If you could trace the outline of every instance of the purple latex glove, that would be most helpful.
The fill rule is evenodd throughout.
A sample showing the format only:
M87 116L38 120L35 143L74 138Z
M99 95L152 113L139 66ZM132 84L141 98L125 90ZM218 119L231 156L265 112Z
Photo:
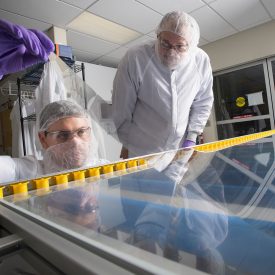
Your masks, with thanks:
M182 147L184 148L189 147L196 145L197 144L193 141L187 140L186 139L183 143Z
M14 24L5 20L0 19L0 79L6 74L15 72L20 71L34 64L47 61L49 54L54 51L54 45L52 41L42 32L37 30L33 30L27 29L22 26Z

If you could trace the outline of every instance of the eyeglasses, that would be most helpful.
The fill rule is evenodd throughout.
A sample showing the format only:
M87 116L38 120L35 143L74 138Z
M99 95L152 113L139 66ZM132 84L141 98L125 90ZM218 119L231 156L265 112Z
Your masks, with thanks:
M45 136L49 135L51 138L55 139L58 143L62 143L67 141L71 139L76 135L80 138L83 139L87 139L90 135L91 128L89 127L85 127L87 128L82 127L73 131L59 130L61 131L46 131L44 132Z
M96 212L99 208L99 206L98 205L90 204L86 204L82 207L73 203L66 205L65 203L63 210L71 214L75 214L73 215L80 214L87 214L96 213Z
M173 49L179 53L182 53L187 51L188 49L188 44L183 44L173 45L168 41L164 39L160 38L159 39L161 47L165 49L165 50L169 50Z

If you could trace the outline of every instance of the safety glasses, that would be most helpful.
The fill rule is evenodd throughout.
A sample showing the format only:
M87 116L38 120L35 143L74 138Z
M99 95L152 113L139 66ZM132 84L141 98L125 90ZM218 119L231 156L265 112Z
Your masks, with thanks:
M85 140L89 138L90 136L91 128L89 127L85 127L87 128L82 127L73 131L67 131L63 130L57 131L44 131L44 133L46 137L48 136L57 141L55 142L61 143L65 142L71 139L75 136L77 136L82 139Z
M163 49L168 50L174 49L176 52L181 53L186 52L188 49L188 44L184 44L172 45L168 40L162 39L160 36L159 39L160 45Z

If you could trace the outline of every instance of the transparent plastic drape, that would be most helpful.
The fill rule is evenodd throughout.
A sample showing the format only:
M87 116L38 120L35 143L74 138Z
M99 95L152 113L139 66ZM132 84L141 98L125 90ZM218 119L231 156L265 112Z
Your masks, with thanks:
M105 125L101 121L101 108L106 102L90 87L76 74L75 70L64 63L60 58L53 54L49 57L49 61L44 65L44 69L40 84L36 91L36 114L38 118L41 109L50 102L61 100L71 100L77 103L87 110L91 117L92 122L91 125L92 158L95 159L106 159L106 154L104 142L104 130L106 135ZM37 138L37 145L39 146L39 142ZM112 121L109 121L109 127Z

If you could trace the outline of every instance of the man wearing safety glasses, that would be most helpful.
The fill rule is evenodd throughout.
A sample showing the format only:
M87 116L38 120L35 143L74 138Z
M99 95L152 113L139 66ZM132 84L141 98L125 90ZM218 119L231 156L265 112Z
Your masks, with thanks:
M200 34L197 22L189 15L181 11L175 11L165 14L156 31L157 37L155 41L134 47L128 51L120 63L114 81L112 102L114 120L119 138L123 145L121 157L125 158L195 145L196 138L203 130L211 111L213 100L212 81L213 83L212 71L208 55L202 49L198 48Z
M8 156L0 156L0 185L5 182L38 177L45 174L53 173L70 169L75 169L88 166L99 165L107 161L93 158L92 134L91 129L91 118L87 111L75 102L64 100L50 103L44 107L39 116L38 121L38 136L43 149L43 160L38 160L33 156L27 156L20 158L12 158Z

